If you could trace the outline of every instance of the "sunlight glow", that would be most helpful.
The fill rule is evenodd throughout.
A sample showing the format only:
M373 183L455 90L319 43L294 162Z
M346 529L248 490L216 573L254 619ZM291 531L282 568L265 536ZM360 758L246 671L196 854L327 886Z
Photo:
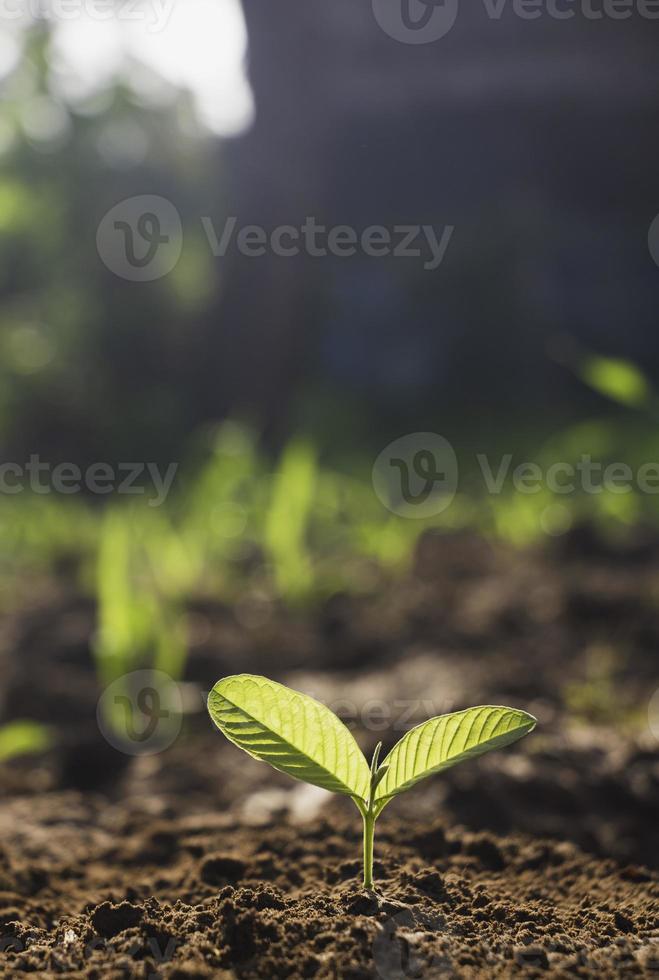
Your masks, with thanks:
M116 77L132 77L137 64L159 76L164 83L191 91L200 122L210 130L220 135L235 135L248 127L253 117L253 101L245 70L247 39L245 23L239 0L171 0L158 4L158 17L151 3L142 4L142 16L123 19L119 16L101 20L81 10L79 17L56 23L52 46L53 85L58 94L73 102L84 101L101 90Z
M224 134L236 133L244 129L253 117L253 102L244 69L247 41L246 28L239 0L177 0L165 27L159 31L150 32L141 26L131 25L129 43L131 53L144 62L173 84L190 88L194 93L201 120L213 131Z

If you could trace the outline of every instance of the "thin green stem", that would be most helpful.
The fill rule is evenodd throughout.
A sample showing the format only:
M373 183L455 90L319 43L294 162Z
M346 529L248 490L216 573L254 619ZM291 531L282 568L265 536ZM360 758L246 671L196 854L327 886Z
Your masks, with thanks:
M375 813L369 808L363 815L363 843L364 865L364 888L368 890L373 890L374 886L373 877L374 835L376 818Z
M368 799L357 804L363 819L363 849L364 871L364 888L371 891L374 889L373 874L374 845L374 836L375 824L380 811L375 801L375 795L378 784L383 774L378 767L379 759L382 743L378 743L375 749L370 768L370 782Z

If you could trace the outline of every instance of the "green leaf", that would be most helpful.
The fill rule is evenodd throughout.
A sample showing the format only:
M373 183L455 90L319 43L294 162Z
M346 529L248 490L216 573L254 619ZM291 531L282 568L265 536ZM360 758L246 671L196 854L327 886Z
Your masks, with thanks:
M353 796L366 801L369 792L370 772L367 762L349 730L329 709L316 700L263 677L244 674L221 679L214 687L208 699L208 709L214 722L228 739L254 757L295 778L333 792Z
M376 802L381 803L409 789L426 777L494 749L509 745L534 729L537 719L524 711L498 706L482 706L433 718L408 732L397 744L382 763L389 769L377 788Z
M609 399L627 406L638 407L646 403L650 395L650 387L644 373L634 364L626 360L600 357L592 357L587 360L582 369L582 377L585 383Z

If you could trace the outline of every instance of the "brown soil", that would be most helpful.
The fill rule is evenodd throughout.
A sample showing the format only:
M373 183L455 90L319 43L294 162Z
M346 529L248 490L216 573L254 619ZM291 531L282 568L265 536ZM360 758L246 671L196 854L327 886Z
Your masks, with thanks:
M191 617L195 639L184 690L188 711L182 733L166 753L131 760L104 743L94 723L96 690L89 652L94 610L76 596L48 595L3 625L5 717L42 717L59 731L58 749L41 759L0 768L0 975L81 978L354 978L560 976L593 977L648 976L659 970L659 808L658 746L647 727L647 704L659 681L655 650L659 631L659 548L649 542L608 550L601 541L570 538L551 554L515 555L467 538L421 543L414 574L376 599L336 597L315 616L285 614L274 607L254 625L234 610L200 606ZM530 709L541 719L538 732L513 748L448 772L395 801L381 818L376 835L377 896L360 888L360 818L352 804L296 783L247 758L213 731L203 712L203 690L224 673L247 669L275 676L340 708L368 752L380 738L391 745L406 728L431 714L472 703L511 703Z
M436 821L411 823L383 816L378 837L378 895L367 894L359 887L359 821L337 805L330 818L317 819L300 827L280 818L258 828L247 827L228 814L177 816L170 811L153 815L148 801L109 807L103 800L70 793L35 802L17 801L4 807L0 910L6 973L91 978L166 977L178 980L207 977L375 978L509 975L639 976L659 966L659 879L644 870L587 857L572 844L468 832Z

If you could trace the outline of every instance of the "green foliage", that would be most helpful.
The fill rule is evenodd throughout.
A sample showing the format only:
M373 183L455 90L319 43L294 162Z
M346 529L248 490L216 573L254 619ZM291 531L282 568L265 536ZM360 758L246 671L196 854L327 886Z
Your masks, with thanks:
M584 663L581 668L582 676L570 678L564 687L563 695L566 706L571 717L584 720L591 724L599 724L619 728L630 716L629 706L625 704L619 690L618 675L620 668L620 654L610 647L600 645L588 649Z
M283 453L272 483L271 500L265 526L265 543L274 565L275 579L280 593L294 600L303 596L308 589L310 580L310 564L306 549L305 538L308 522L312 511L317 470L315 454L310 445L304 442L292 442Z
M94 648L101 682L107 684L132 671L149 665L177 680L182 676L187 655L187 642L182 598L192 577L178 538L163 519L154 515L153 511L111 509L105 512L102 522L98 552L97 573L98 634ZM120 724L120 705L116 721Z
M210 693L208 707L213 721L230 740L254 757L293 777L336 793L365 798L369 783L369 767L351 733L333 712L317 701L266 678L249 675L239 675L219 681Z
M407 733L380 765L378 745L370 768L349 730L328 708L309 697L263 677L245 674L224 678L215 685L209 696L208 709L213 721L228 739L252 756L295 778L337 793L350 796L362 815L364 827L364 887L373 888L373 844L375 823L387 803L428 776L497 748L511 744L535 729L536 719L523 711L497 706L482 706L434 718Z
M36 722L25 720L10 723L0 728L0 762L5 762L24 755L38 754L44 752L50 747L51 741L50 733L46 727Z
M162 508L111 497L102 509L84 498L24 493L3 496L0 514L0 605L14 605L34 584L35 576L72 575L97 599L99 623L96 651L100 680L106 684L126 672L149 664L177 679L183 675L187 653L185 615L192 604L201 601L256 602L266 608L280 601L291 606L315 602L338 592L363 594L375 591L410 567L418 536L430 528L437 535L463 526L523 548L548 535L560 535L582 520L594 521L606 535L624 534L634 523L658 524L659 498L651 493L583 492L575 480L575 493L557 495L542 483L533 494L516 492L510 479L499 494L485 494L467 482L446 512L432 519L413 521L389 513L375 497L368 470L335 468L320 462L318 452L308 441L294 438L274 464L258 448L257 433L242 424L227 421L206 440L196 467L182 467L175 491ZM526 458L537 463L544 474L556 460L576 466L584 452L603 463L624 460L634 472L656 456L655 426L634 414L632 425L623 418L582 423L558 433Z
M3 497L0 524L0 601L7 605L39 575L77 575L80 583L97 597L99 617L97 659L103 683L144 664L157 666L175 678L181 676L186 660L185 613L198 600L297 604L316 601L338 592L369 593L408 569L418 536L429 528L438 533L466 526L523 548L546 535L560 535L581 520L594 520L607 534L621 533L636 521L658 522L657 497L651 494L603 492L557 495L542 484L534 494L516 493L510 481L500 494L459 493L448 510L432 520L410 521L390 513L377 500L368 476L356 469L346 472L321 464L309 442L293 440L273 466L258 448L255 431L230 421L214 433L198 471L182 469L176 491L160 509L112 498L102 509L78 497L24 493ZM569 427L542 446L534 458L544 473L556 459L576 465L585 451L603 462L626 459L634 472L654 455L654 427L601 421Z
M127 515L109 508L102 521L97 564L98 633L96 647L101 677L107 683L124 673L139 666L146 655L151 638L151 629L154 617L153 598L140 590L135 567L135 532Z
M593 356L589 358L582 367L582 378L585 383L606 397L623 405L633 407L643 407L648 403L651 390L646 377L637 366L626 360Z
M384 760L382 767L388 769L377 790L376 799L377 803L385 803L395 796L411 788L425 778L469 759L511 744L534 729L537 720L525 712L498 706L482 706L434 718L414 728L404 736Z

